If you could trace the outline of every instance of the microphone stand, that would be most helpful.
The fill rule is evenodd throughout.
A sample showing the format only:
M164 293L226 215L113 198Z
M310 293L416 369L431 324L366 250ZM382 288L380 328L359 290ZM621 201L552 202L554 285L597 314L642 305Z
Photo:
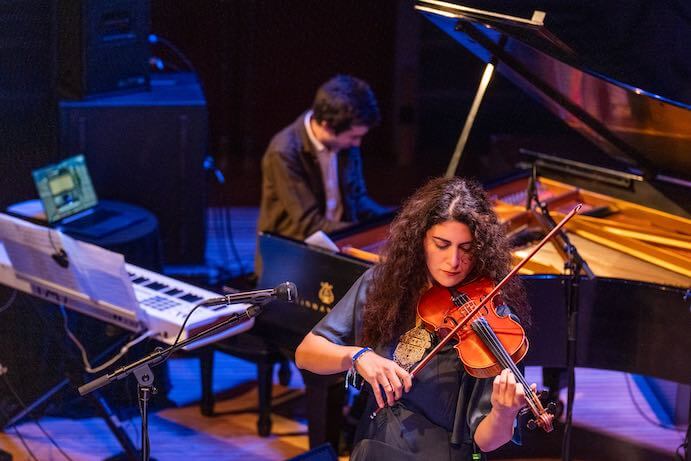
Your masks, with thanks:
M564 266L566 276L565 285L565 295L567 319L567 352L566 362L567 380L567 401L561 457L562 461L571 461L571 441L573 405L575 394L575 372L577 345L577 336L579 301L579 292L581 273L584 273L588 280L592 280L595 276L585 260L580 255L577 249L570 241L568 236L564 230L560 229L555 236L555 240L561 248L561 253L566 255ZM557 225L549 212L547 203L539 201L537 183L537 166L534 162L528 189L528 195L525 208L531 209L533 201L539 210L541 216L549 227L553 228Z
M255 317L263 310L261 305L252 305L241 313L234 313L223 321L193 336L166 348L158 347L150 354L140 359L121 367L114 371L101 376L79 387L78 390L81 396L88 394L108 384L117 379L122 379L133 373L137 379L141 418L141 461L149 461L150 450L148 432L148 416L147 405L151 395L157 393L154 384L154 376L150 367L160 364L169 358L172 353L188 345L227 328L231 327Z

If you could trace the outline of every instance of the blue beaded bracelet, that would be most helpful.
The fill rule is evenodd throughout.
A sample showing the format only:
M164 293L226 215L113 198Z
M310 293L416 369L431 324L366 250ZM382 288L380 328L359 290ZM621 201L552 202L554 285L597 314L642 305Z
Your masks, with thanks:
M352 360L352 362L353 366L354 366L356 362L360 357L363 353L373 350L369 347L364 347L361 349L353 355Z
M373 350L369 347L364 347L354 354L351 360L351 366L346 374L345 385L346 390L351 384L354 388L359 388L357 381L358 374L355 368L356 361L365 353Z

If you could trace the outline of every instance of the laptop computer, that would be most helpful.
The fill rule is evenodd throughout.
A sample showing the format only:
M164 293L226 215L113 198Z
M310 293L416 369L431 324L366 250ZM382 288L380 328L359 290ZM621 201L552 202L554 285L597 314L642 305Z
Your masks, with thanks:
M80 154L66 159L58 163L49 165L32 171L32 175L49 225L59 228L66 233L89 238L100 238L134 224L135 219L128 215L99 205L96 193L88 171L84 155Z

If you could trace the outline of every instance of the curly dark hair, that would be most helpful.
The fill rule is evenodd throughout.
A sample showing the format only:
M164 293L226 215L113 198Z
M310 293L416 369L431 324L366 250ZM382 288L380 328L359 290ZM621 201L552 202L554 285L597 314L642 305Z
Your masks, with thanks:
M374 268L373 281L369 288L367 299L364 309L363 344L372 345L385 345L414 325L418 298L428 285L429 277L427 270L423 243L427 231L435 225L453 220L467 225L472 232L474 264L470 277L484 276L497 283L511 270L511 257L505 232L481 186L476 182L455 177L451 178L435 178L419 189L407 200L390 226L390 236L382 254L382 261ZM518 278L514 277L502 290L502 297L505 303L511 306L524 324L530 324L529 311L524 290Z
M317 91L312 109L315 120L320 123L325 122L337 134L347 131L353 126L358 125L372 128L380 122L380 114L376 98L369 85L364 81L348 75L336 75L320 87Z

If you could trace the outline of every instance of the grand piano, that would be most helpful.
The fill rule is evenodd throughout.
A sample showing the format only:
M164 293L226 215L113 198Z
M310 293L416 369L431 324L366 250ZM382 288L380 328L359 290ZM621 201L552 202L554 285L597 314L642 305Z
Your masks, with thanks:
M674 56L657 57L664 69L643 63L641 57L612 56L624 47L606 33L632 33L620 22L609 30L597 29L602 46L585 41L591 22L619 19L646 38L642 25L662 21L654 31L691 35L688 14L680 16L657 8L686 8L681 5L646 7L633 1L617 16L616 3L585 2L578 13L561 2L542 2L544 13L528 1L510 2L511 12L496 13L508 2L447 2L418 0L414 8L488 66L485 74L497 71L594 144L604 159L600 165L562 157L558 153L523 152L532 165L532 175L524 173L485 185L496 211L515 243L514 257L518 261L550 227L547 218L527 198L532 189L545 210L557 221L578 202L584 203L584 212L567 225L567 236L587 265L578 275L576 366L624 371L664 380L687 390L691 380L687 357L691 347L690 291L691 283L691 130L691 59L681 59L679 45L665 46ZM271 287L289 278L299 286L302 298L297 306L276 306L274 312L256 323L285 349L294 348L307 331L334 306L360 274L376 262L387 237L389 216L330 235L339 250L331 251L270 234L259 236L259 247L265 269L259 286ZM529 331L531 346L524 363L559 369L567 365L567 309L564 241L547 245L521 272L533 310L533 324ZM340 424L314 410L309 424ZM678 70L688 78L658 77ZM333 427L320 434L333 441ZM482 81L478 90L480 98L488 83ZM660 53L667 42L657 37ZM316 407L330 400L322 396Z

